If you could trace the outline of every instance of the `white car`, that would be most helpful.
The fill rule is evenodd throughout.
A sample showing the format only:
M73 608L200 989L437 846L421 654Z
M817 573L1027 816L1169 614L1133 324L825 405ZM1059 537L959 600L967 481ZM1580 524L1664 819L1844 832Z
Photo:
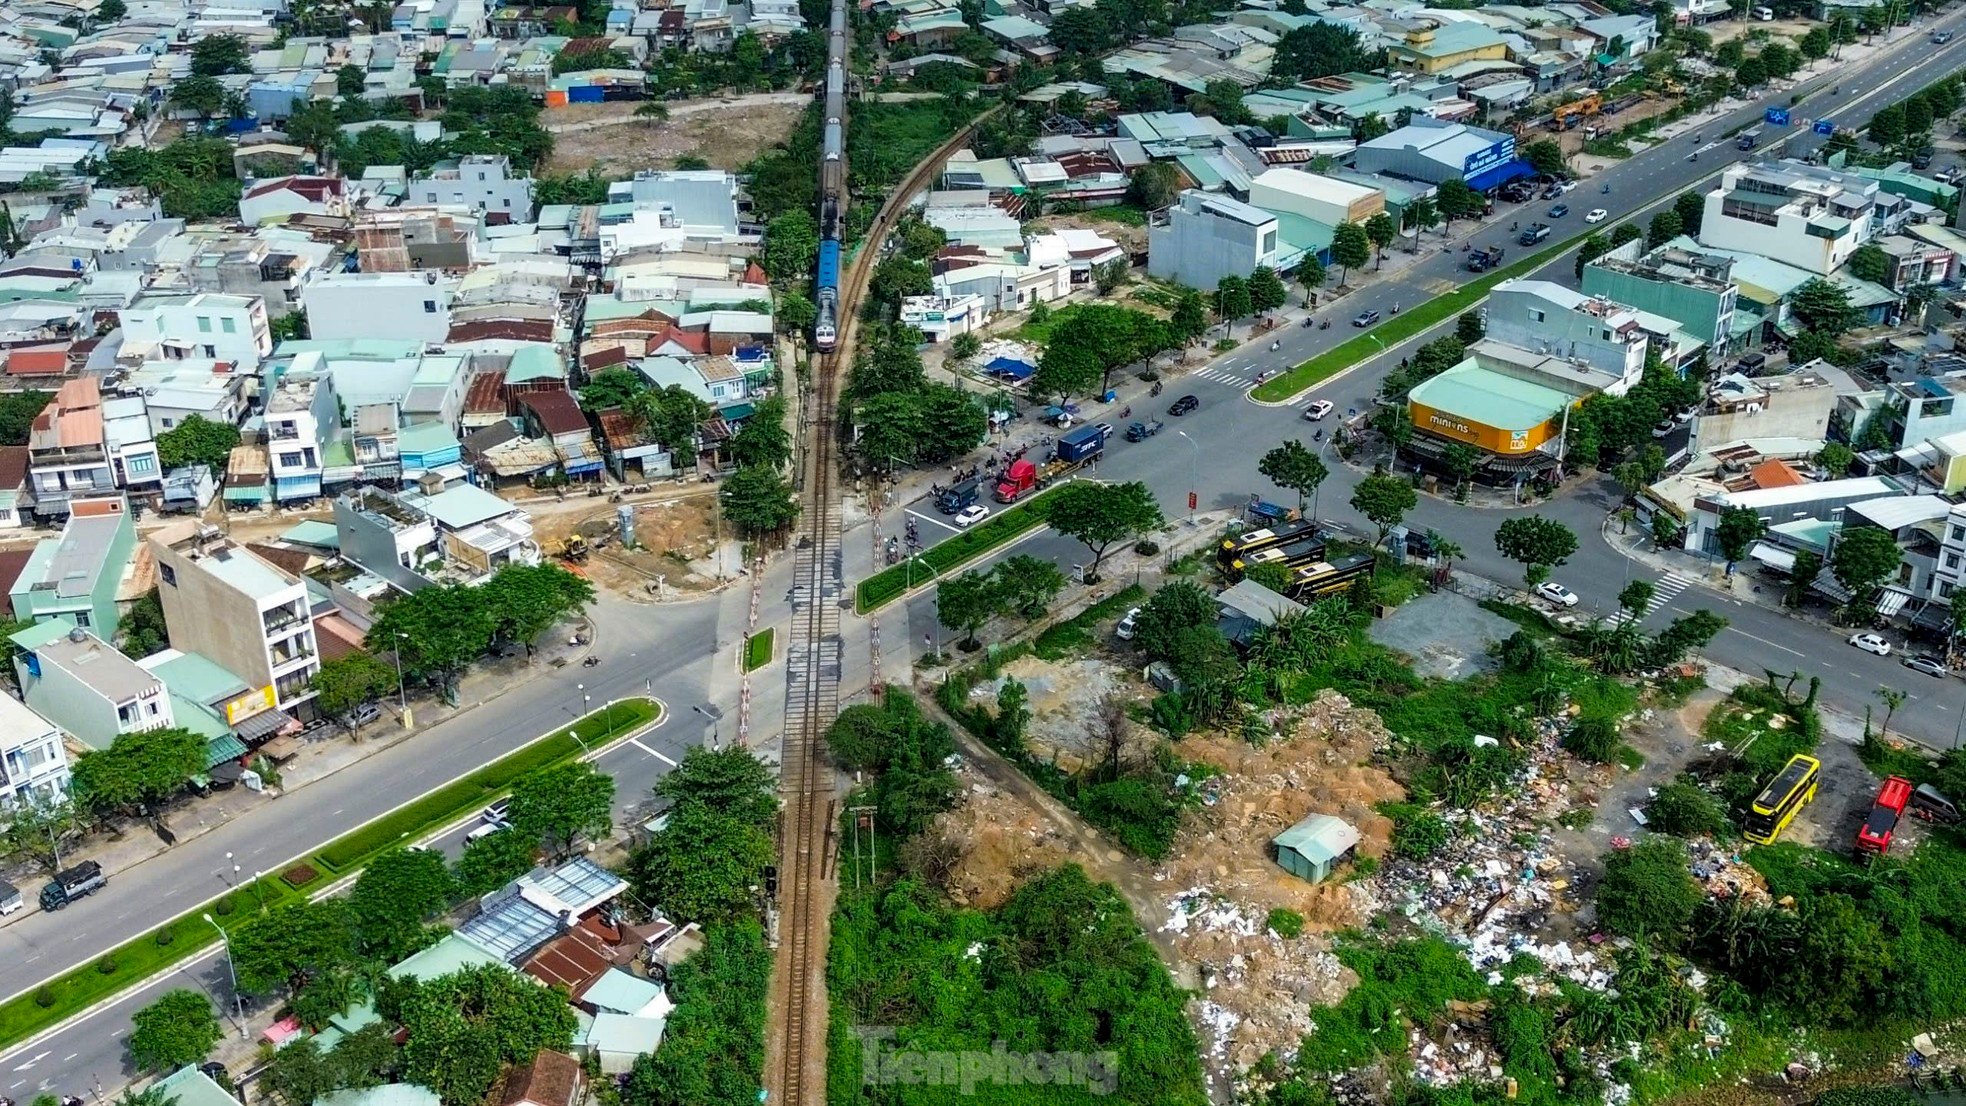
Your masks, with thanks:
M1567 193L1576 188L1578 182L1574 179L1568 179L1566 178L1557 183L1561 192Z
M959 512L955 515L953 521L958 528L966 529L987 517L990 513L988 506L981 504L973 504Z
M1857 633L1847 639L1848 644L1879 656L1889 656L1892 650L1891 643L1875 633Z
M1566 587L1553 581L1546 581L1536 585L1534 591L1539 597L1555 605L1567 608L1577 606L1580 597Z
M1585 218L1586 224L1596 224L1601 222L1608 218L1608 212L1602 208L1597 208L1589 211Z
M1320 421L1329 415L1334 409L1333 401L1326 400L1318 400L1310 404L1303 413L1303 418L1308 421Z
M1131 640L1135 635L1137 620L1142 608L1134 607L1127 612L1116 626L1115 634L1118 639L1124 641Z

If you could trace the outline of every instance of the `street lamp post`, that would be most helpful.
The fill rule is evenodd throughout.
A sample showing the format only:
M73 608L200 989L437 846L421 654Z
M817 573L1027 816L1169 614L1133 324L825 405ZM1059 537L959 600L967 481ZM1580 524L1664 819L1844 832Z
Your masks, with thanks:
M411 717L406 698L406 688L402 666L400 643L392 652L394 659L399 688L399 706L402 724L406 730L411 726ZM396 636L399 641L408 640L408 634L397 631Z
M1198 476L1199 454L1198 444L1184 431L1177 430L1177 435L1186 440L1191 447L1191 480L1189 498L1188 522L1191 527L1193 523L1195 507L1198 499Z
M224 928L207 912L202 915L204 920L213 925L221 935L235 1006L235 1018L242 1039L247 1038L247 1028L243 1015L243 1005L238 986L235 967L230 950L229 937Z

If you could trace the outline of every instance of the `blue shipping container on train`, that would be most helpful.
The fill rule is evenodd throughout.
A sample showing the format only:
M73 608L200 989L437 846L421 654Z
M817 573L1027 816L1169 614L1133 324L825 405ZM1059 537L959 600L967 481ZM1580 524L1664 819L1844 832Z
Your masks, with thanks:
M836 289L839 283L840 269L840 246L838 240L828 239L821 242L818 258L818 271L817 286L821 289Z

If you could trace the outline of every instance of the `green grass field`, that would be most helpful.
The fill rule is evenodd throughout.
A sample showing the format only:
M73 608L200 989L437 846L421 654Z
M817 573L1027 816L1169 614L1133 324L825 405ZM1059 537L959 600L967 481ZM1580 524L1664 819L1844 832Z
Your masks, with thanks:
M773 658L775 630L768 627L751 636L746 641L743 664L744 671L749 672L757 670L770 662Z
M194 956L218 942L218 932L201 917L209 911L228 928L252 911L319 890L334 877L351 875L382 852L440 828L499 795L525 773L570 759L583 751L570 730L561 729L346 834L301 861L322 874L294 889L279 877L288 864L250 884L203 903L177 917L122 944L102 956L0 1006L0 1047L9 1047L83 1011L94 1004ZM637 698L582 718L574 728L590 749L636 731L659 718L661 708L652 700ZM101 895L115 894L113 883Z
M1043 523L1047 489L1019 503L999 510L983 522L932 547L917 556L862 580L856 587L856 612L865 614L884 606L915 586L926 583L1020 536Z

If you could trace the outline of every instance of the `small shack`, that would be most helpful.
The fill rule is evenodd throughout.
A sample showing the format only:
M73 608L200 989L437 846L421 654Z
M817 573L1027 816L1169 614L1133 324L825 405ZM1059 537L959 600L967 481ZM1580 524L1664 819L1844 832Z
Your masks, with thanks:
M1359 831L1347 822L1329 815L1312 814L1273 838L1278 864L1292 874L1311 882L1320 882L1329 877L1333 864L1351 852L1360 840Z

